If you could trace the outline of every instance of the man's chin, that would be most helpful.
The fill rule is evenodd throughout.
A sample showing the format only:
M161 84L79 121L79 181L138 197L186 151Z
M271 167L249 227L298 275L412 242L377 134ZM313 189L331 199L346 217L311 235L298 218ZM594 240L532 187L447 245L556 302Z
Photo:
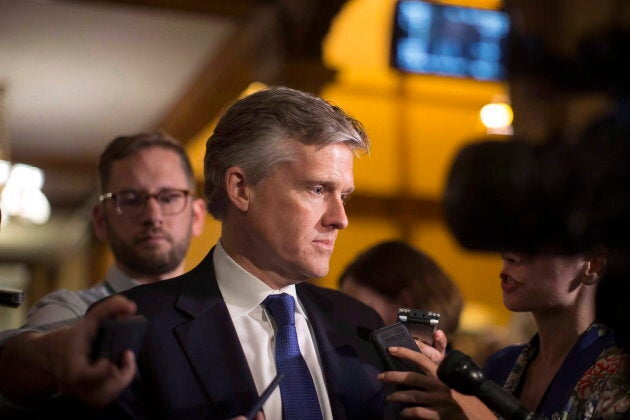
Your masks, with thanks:
M152 276L162 276L174 271L176 267L171 264L161 263L155 263L153 264L136 264L133 268L136 272L141 273Z
M167 258L172 251L172 247L170 243L162 242L155 243L147 242L142 242L136 245L133 249L134 253L137 258L156 259L163 259Z
M168 255L163 252L158 252L156 253L144 253L137 255L133 260L133 264L139 272L144 272L155 275L164 274L174 270L174 265Z
M135 248L136 252L141 253L145 253L149 254L154 253L158 253L164 254L169 252L171 248L170 242L163 240L158 240L156 241L143 241L136 244Z
M319 266L315 267L310 267L310 268L307 272L308 279L319 279L325 277L329 272L329 264Z

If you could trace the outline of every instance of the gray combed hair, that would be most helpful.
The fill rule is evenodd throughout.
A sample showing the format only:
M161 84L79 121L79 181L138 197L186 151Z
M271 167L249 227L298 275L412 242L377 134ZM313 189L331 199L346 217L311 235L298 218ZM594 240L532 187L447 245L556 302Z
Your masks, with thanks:
M275 165L292 160L294 150L287 146L290 141L298 141L306 145L319 145L323 146L336 143L343 143L356 153L368 153L370 145L368 137L361 123L336 106L308 93L284 87L278 87L262 90L237 101L224 113L207 143L204 164L205 181L204 192L207 203L208 211L219 221L226 215L228 201L224 186L224 175L228 168L236 166L242 168L249 182L255 183L268 175Z

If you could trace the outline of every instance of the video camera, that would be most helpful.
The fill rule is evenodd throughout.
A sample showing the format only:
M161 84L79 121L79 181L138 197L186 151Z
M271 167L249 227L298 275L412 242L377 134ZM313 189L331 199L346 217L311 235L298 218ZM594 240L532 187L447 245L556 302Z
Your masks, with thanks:
M465 146L457 155L451 167L444 198L447 223L460 244L468 249L499 251L514 251L574 254L604 245L610 253L605 278L598 287L597 308L599 320L611 325L630 348L630 335L626 332L630 317L626 300L630 293L630 63L630 3L617 0L578 0L574 2L541 2L534 0L506 0L506 8L511 19L507 58L508 79L515 113L514 137L508 141L486 138Z
M551 141L537 146L517 138L504 142L486 140L468 145L459 152L451 168L444 199L447 223L462 246L472 249L499 251L506 250L570 253L584 251L601 244L611 248L626 248L630 232L630 131L630 109L619 108L616 113L596 122L575 142Z
M601 244L614 248L627 247L630 207L630 86L630 25L621 19L630 20L630 7L621 2L610 1L603 6L611 16L601 17L587 29L575 28L565 29L569 25L544 26L539 23L542 14L548 13L560 19L571 12L563 2L544 3L526 0L507 1L507 10L512 20L508 38L507 71L515 112L515 136L507 142L489 138L468 145L459 152L452 165L444 198L447 221L458 241L466 248L498 251L513 250L574 253ZM570 5L586 14L595 3L583 0ZM582 112L590 106L597 111Z

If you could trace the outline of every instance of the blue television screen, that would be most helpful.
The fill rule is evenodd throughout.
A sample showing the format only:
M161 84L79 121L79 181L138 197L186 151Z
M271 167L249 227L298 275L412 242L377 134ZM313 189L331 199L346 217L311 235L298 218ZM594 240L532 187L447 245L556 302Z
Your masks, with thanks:
M504 44L509 31L509 19L504 11L441 4L415 0L399 0L396 7L392 41L391 62L393 67L404 72L438 75L483 80L503 80L506 74L504 62Z

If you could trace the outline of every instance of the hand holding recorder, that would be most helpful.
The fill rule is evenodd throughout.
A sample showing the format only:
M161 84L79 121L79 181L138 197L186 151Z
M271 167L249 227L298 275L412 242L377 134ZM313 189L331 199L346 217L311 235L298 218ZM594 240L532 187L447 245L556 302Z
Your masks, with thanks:
M438 329L439 314L415 309L400 308L398 313L400 322L396 325L405 326L403 330L398 330L400 334L407 333L407 338L390 339L391 346L386 348L388 357L403 366L411 368L388 371L379 375L379 380L397 385L397 390L388 396L388 401L402 404L400 413L406 418L417 418L421 419L432 418L465 419L471 418L480 419L497 419L490 409L478 399L454 391L439 379L437 375L438 367L445 357L447 342L445 333ZM412 351L409 346L399 345L403 340L408 342L410 338L418 347ZM383 334L375 331L375 335ZM433 342L432 346L426 342Z
M91 359L94 338L102 321L132 315L136 309L135 304L121 296L114 296L94 306L84 318L71 325L45 333L33 332L26 332L15 337L4 347L1 356L0 388L7 397L19 403L27 403L49 398L58 393L76 398L93 407L102 407L108 404L119 395L131 381L136 371L133 353L128 350L116 364L105 358Z
M445 335L438 329L440 314L419 309L399 308L398 317L399 322L372 332L371 339L390 370L399 371L410 371L422 373L418 366L408 361L397 359L390 354L389 347L401 347L426 354L436 365L443 359L447 343Z

